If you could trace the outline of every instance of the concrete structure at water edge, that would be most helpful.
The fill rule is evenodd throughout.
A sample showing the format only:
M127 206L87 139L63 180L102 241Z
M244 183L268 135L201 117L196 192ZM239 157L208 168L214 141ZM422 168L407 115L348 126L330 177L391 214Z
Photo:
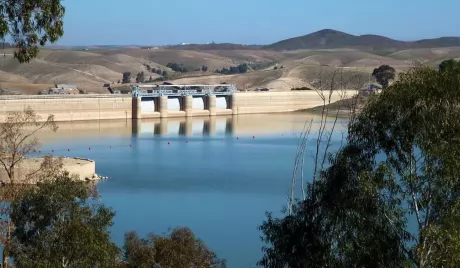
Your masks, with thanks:
M103 179L103 177L99 177L95 172L95 161L89 159L73 157L62 157L63 168L70 174L77 177L75 178L82 181L91 181L96 180ZM30 175L35 173L39 170L42 163L43 163L44 157L38 157L36 158L27 158L18 163L15 167L15 183L22 184L35 184L38 182L36 177ZM9 183L9 179L5 170L1 168L0 173L0 181L5 183Z
M326 90L320 93L313 91L267 92L262 91L256 92L237 92L235 85L225 84L218 84L214 85L151 85L133 86L131 95L121 94L103 94L55 95L9 95L0 96L0 120L4 121L8 112L21 111L30 106L44 121L50 114L54 115L56 121L74 121L120 119L137 119L229 115L288 112L320 106L324 104L323 97L332 102L351 97L358 93L354 90L343 90L330 92Z

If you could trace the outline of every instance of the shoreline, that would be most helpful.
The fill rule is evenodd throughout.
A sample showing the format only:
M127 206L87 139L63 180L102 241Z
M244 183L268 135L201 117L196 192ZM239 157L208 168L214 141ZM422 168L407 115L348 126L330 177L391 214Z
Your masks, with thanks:
M52 159L62 159L62 170L69 172L70 175L75 176L78 181L87 181L85 182L105 180L109 178L97 174L95 171L95 161L87 158L75 157L59 156L57 157L53 156ZM45 158L43 155L39 157L27 158L18 163L14 170L16 184L37 184L41 178L39 173L34 178L34 173L39 172L41 166ZM4 169L0 171L0 182L7 185L10 184L6 171Z
M340 119L349 118L353 114L359 114L367 103L367 97L360 97L355 103L353 99L345 99L330 103L325 105L328 109L326 117L328 117L337 115ZM319 105L321 106L317 106L310 108L297 110L296 112L303 113L307 113L321 116L324 105ZM355 105L354 112L350 109Z

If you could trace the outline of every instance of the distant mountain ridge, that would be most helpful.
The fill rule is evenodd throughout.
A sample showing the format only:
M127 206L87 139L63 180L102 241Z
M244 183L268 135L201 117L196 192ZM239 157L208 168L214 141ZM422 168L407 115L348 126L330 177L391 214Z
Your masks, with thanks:
M374 50L397 50L418 48L447 47L460 46L460 37L444 37L414 41L401 41L392 39L384 36L368 34L366 35L354 35L331 29L325 29L306 35L287 39L262 47L266 49L279 50L317 49L353 48L356 48Z
M371 34L359 35L355 35L331 29L325 29L302 36L295 37L283 40L267 45L250 45L230 43L190 44L171 45L161 46L159 47L177 50L255 50L260 49L281 51L286 50L313 49L328 49L351 48L366 50L378 50L395 51L407 49L422 48L451 47L460 46L460 37L442 37L430 39L423 39L415 41L402 41L393 39L383 36ZM86 45L71 46L61 45L48 45L47 48L52 49L84 49L88 48L95 49L128 48L132 48L136 47L141 48L155 47L154 45L150 46L142 45Z

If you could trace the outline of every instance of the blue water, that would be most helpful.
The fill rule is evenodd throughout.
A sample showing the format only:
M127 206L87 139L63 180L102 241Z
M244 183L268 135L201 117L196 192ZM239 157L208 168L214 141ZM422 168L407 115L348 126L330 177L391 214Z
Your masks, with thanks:
M130 123L104 128L109 122L99 122L99 130L91 134L79 135L86 128L80 125L77 132L74 127L64 126L52 139L44 142L43 151L59 155L85 157L95 160L97 173L110 178L97 184L103 202L116 211L115 223L111 231L113 240L121 246L125 232L135 230L142 236L150 232L161 233L166 232L169 227L187 226L213 250L222 258L227 259L229 268L253 267L262 256L260 234L257 228L265 218L265 212L269 211L279 215L282 208L286 206L299 132L303 126L305 115L286 115L244 116L230 124L217 124L215 133L211 134L201 131L194 131L189 137L173 131L159 136L145 126L159 123L145 120L139 123L138 129L134 131ZM315 145L313 140L309 146L305 162L308 171L312 168L311 154ZM334 148L338 146L341 137L340 132L333 137ZM257 123L263 127L254 128ZM169 125L175 125L170 120Z

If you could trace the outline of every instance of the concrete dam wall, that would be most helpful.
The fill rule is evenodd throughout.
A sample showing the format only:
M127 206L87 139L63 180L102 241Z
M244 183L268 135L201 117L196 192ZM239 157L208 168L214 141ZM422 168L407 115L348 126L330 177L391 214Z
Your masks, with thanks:
M0 98L0 119L4 122L7 112L15 111L21 111L30 106L36 113L42 117L42 120L46 120L49 114L53 114L56 121L68 121L91 120L116 119L127 119L131 118L132 106L131 107L132 99L130 96L124 97L115 97L111 96L101 96L97 98L83 97L42 98L34 98L34 96L9 96L9 99L4 98Z
M175 97L162 96L158 97L134 97L123 95L54 96L50 97L28 96L0 96L0 120L4 121L8 112L15 111L21 111L30 106L45 121L49 114L53 114L56 121L72 121L93 120L158 118L225 115L286 112L310 108L323 105L323 96L327 102L334 102L344 98L349 98L355 95L357 91L339 91L330 93L326 90L320 94L314 91L304 92L239 92L229 96L218 97L214 96L195 97L191 96Z
M297 91L285 92L268 92L270 93L262 92L238 93L233 95L233 114L271 113L286 112L316 107L324 104L322 97L325 97L326 104L329 103L329 94L330 96L330 103L338 101L344 98L350 98L357 94L357 91L351 90L344 91L339 91L330 93L329 91L324 91L320 94L315 91L305 91L301 92Z

